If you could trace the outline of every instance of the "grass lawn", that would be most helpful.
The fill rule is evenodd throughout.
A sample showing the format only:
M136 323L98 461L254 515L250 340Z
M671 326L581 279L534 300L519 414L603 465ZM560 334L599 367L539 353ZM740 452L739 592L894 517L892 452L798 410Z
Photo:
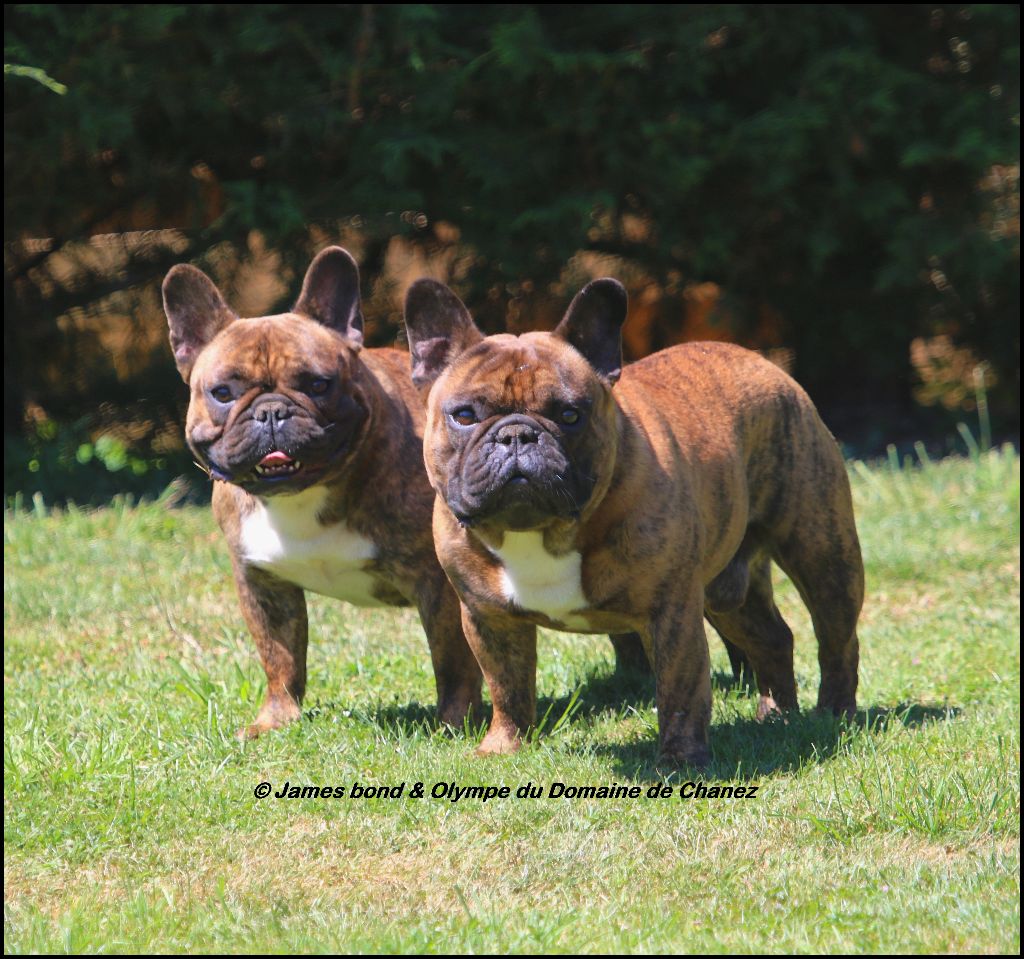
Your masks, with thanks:
M424 636L411 612L364 611L312 596L309 690L304 721L250 745L236 742L231 733L255 715L265 681L233 595L227 554L208 510L154 505L4 516L5 697L5 949L10 952L299 952L1017 952L1019 948L1019 458L1008 450L905 468L854 464L851 470L868 576L868 596L861 622L860 718L850 725L808 713L757 725L754 696L729 684L725 650L711 638L715 680L709 782L760 786L754 799L679 799L679 786L696 775L657 769L652 686L614 680L610 646L602 638L542 633L538 685L549 732L515 757L481 760L470 754L480 731L452 737L432 720L433 682ZM671 798L434 800L428 792L435 782L505 785L672 785ZM779 605L797 636L797 672L803 705L812 706L819 676L808 618L791 585L781 581ZM254 798L261 781L278 790L285 784L406 786L401 799ZM427 784L427 798L409 798L416 781Z

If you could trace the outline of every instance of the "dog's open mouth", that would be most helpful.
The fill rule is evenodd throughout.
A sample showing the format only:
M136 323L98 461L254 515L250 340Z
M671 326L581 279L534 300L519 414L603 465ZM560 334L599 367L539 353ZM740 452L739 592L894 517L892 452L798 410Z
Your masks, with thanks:
M294 475L302 469L302 462L293 459L281 451L274 451L263 458L255 467L256 474L261 478L280 478Z

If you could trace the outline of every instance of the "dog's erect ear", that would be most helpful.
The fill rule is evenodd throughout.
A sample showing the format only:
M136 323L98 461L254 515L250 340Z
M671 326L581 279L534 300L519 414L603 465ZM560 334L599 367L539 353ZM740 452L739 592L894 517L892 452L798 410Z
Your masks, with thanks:
M412 380L421 391L430 387L446 368L464 351L484 339L461 300L444 284L430 279L421 279L412 284L407 293L405 303L405 320L412 362Z
M301 292L293 312L311 318L343 335L358 349L363 345L363 319L361 308L359 277L357 265L349 253L341 247L334 246L323 250L315 257L306 274Z
M613 385L619 379L622 367L621 329L627 314L627 295L623 286L614 279L605 278L592 281L577 294L553 334L565 340L582 354L600 375Z
M170 332L170 340L177 367L184 381L188 383L196 358L205 346L227 325L237 318L227 305L214 283L200 270L190 265L182 264L171 269L162 285L163 301Z

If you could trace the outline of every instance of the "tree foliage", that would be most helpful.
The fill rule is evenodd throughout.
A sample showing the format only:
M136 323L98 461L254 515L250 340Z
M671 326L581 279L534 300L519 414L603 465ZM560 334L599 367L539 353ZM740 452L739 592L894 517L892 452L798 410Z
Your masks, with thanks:
M671 292L699 280L722 285L741 340L745 319L766 306L781 318L783 342L795 348L798 376L819 399L888 389L909 396L909 345L914 336L948 332L996 365L1015 409L1019 359L1019 237L1016 174L1019 152L1019 8L1015 5L284 5L15 5L7 7L5 61L33 67L67 88L63 97L24 76L5 73L5 262L7 423L20 418L38 355L59 353L58 317L89 309L120 289L155 283L173 261L202 259L215 249L243 250L256 230L300 276L311 251L311 227L356 226L365 238L364 275L372 283L390 238L399 234L429 253L457 244L467 255L461 290L493 329L509 301L549 287L581 249L616 256ZM51 268L56 253L97 232L163 226L179 228L185 246L134 249L116 276L88 268L68 285Z

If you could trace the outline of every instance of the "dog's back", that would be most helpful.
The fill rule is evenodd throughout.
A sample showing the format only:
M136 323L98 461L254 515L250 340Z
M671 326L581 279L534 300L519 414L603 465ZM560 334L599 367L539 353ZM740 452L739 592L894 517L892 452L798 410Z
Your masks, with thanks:
M855 707L858 654L856 623L863 600L864 575L848 477L840 449L804 390L784 371L757 354L734 345L714 342L671 347L625 368L614 393L619 404L631 408L654 437L653 448L671 449L689 462L693 499L708 531L727 531L706 544L709 555L705 596L707 616L726 642L744 650L754 667L764 697L760 712L797 705L792 668L792 634L774 605L769 562L773 560L792 578L810 611L819 642L822 679L817 705L838 713L852 713Z

